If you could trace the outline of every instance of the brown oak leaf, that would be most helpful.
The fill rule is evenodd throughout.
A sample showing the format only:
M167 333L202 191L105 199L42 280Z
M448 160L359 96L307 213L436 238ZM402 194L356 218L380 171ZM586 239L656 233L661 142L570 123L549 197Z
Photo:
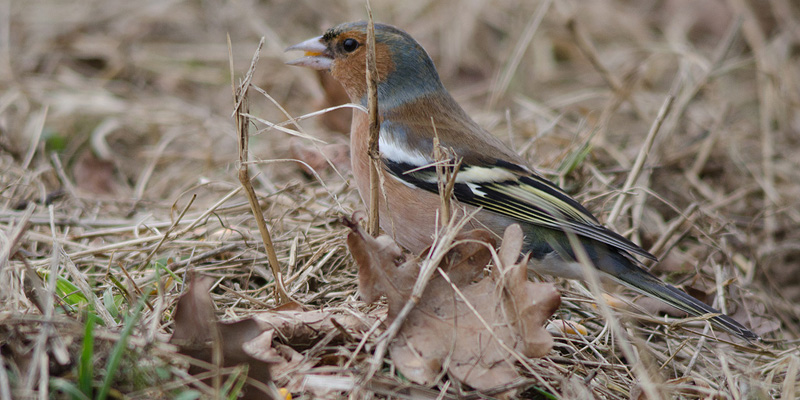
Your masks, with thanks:
M274 379L294 390L300 390L303 372L312 368L314 364L292 348L306 348L324 339L335 343L358 337L374 323L374 318L350 313L337 313L320 310L304 311L294 305L257 314L242 320L231 322L220 322L216 320L213 303L209 293L213 280L209 277L190 277L187 288L179 300L174 313L175 327L170 343L177 345L180 353L211 363L215 344L220 347L223 367L247 364L249 377L266 384ZM260 399L266 396L256 387L245 387L244 399ZM189 374L206 372L203 368L192 364ZM273 343L273 337L280 337L284 344Z
M518 261L522 242L522 230L515 224L506 231L499 254L500 262L491 275L475 282L492 258L490 247L495 244L491 234L481 230L470 231L457 237L452 247L439 265L441 273L435 273L412 312L407 317L389 349L394 364L405 377L420 384L432 385L445 369L454 378L467 385L484 390L509 383L520 377L514 362L512 351L524 357L541 357L552 349L552 337L544 328L545 322L560 305L560 296L554 286L547 284L535 284L527 280L527 258ZM408 300L426 254L406 261L399 247L387 236L372 238L356 224L351 224L348 245L359 267L359 289L366 301L375 301L382 295L386 295L389 309L387 323L391 323ZM446 274L450 282L441 275Z

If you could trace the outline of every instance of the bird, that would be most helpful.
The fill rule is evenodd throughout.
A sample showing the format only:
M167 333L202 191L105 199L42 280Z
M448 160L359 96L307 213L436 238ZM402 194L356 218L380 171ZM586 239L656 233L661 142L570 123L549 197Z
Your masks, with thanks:
M510 224L519 224L525 234L523 252L530 254L528 268L540 274L585 280L584 271L569 240L570 233L575 235L602 279L620 284L640 293L660 300L694 317L706 317L712 324L749 342L760 340L758 336L735 320L660 279L645 269L638 257L657 261L656 257L621 235L602 225L594 215L559 187L530 167L522 157L474 121L445 88L431 58L421 45L406 32L390 25L374 23L374 32L378 98L380 167L385 177L382 182L384 195L380 196L380 226L386 232L391 232L399 244L413 252L419 252L430 246L437 227L437 217L441 203L434 151L435 139L452 153L454 178L452 196L466 213L475 211L473 224L501 235ZM343 86L351 102L366 107L368 103L368 89L366 81L367 21L341 23L318 36L289 47L285 51L304 51L304 55L286 64L327 71ZM369 200L369 172L371 161L368 152L369 124L367 113L354 108L350 136L351 161L354 180L362 200Z

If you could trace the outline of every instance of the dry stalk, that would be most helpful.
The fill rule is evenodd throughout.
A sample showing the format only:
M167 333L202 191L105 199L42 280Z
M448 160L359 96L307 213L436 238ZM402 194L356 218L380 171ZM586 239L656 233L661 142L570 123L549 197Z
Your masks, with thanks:
M80 197L78 193L77 189L67 175L64 169L59 156L58 153L51 153L51 160L56 173L61 181L66 191L72 198L79 199Z
M449 284L454 292L464 304L485 328L487 333L496 341L498 345L506 351L535 378L540 383L544 385L549 390L555 394L556 390L532 368L530 360L509 345L494 333L495 331L491 324L485 320L475 307L457 286L451 280L447 274L440 268L436 268L439 275ZM489 246L495 265L495 269L500 264L499 257L495 249ZM445 372L446 368L443 368L443 372ZM509 266L505 266L507 269Z
M172 134L163 138L159 143L155 151L153 156L150 160L137 181L134 191L133 200L134 198L136 204L144 198L144 192L155 170L159 160L160 160L167 148L178 135ZM112 128L116 129L116 125Z
M602 63L595 47L582 27L576 19L572 18L567 21L566 26L573 38L575 43L581 52L599 73L620 100L628 100L638 117L643 120L647 119L645 113L639 108L637 104L631 96L631 88L627 86Z
M776 208L780 201L780 195L776 187L775 158L775 133L773 127L773 118L777 120L777 114L775 102L778 90L773 77L779 75L774 54L770 52L768 40L765 36L758 17L747 2L740 0L730 0L732 8L742 15L744 19L742 27L745 39L752 50L759 73L757 77L759 109L759 127L761 135L762 181L765 209L763 214L766 239L762 253L770 253L775 247L775 234L778 229L778 222L776 216Z
M184 208L180 213L177 218L161 237L161 240L158 241L153 249L148 255L141 265L146 268L149 264L152 259L162 246L166 242L170 235L175 229L183 218L197 197L194 193Z
M498 100L507 90L515 73L521 62L523 57L542 21L553 0L548 0L541 3L526 25L525 29L515 47L511 58L493 85L488 108L493 109Z
M441 146L435 124L432 117L431 121L434 132L434 139L433 143L435 166L437 177L438 190L440 195L441 205L440 214L439 212L441 226L446 226L450 220L452 213L451 209L452 197L457 174L461 165L462 159L456 159L453 152Z
M560 283L565 301L559 317L566 320L580 319L589 333L556 336L556 351L529 366L554 388L555 398L631 399L630 389L640 380L637 364L662 368L650 374L662 396L735 399L737 397L799 397L800 359L792 342L800 335L792 272L784 268L796 258L798 231L791 224L800 221L793 118L798 108L798 55L792 51L800 38L799 17L793 0L724 0L713 10L656 1L650 7L628 7L618 0L582 3L579 9L552 1L537 31L531 29L546 0L526 9L522 1L495 3L487 7L448 2L431 8L425 0L412 0L397 7L376 4L375 13L390 9L394 21L422 42L434 57L451 63L440 71L453 95L468 107L478 109L490 97L504 99L520 78L508 112L515 112L513 129L525 140L518 150L544 168L557 161L551 148L569 152L587 123L598 127L591 139L596 150L580 168L592 176L566 188L597 209L612 208L618 197L605 197L614 175L631 169L644 137L629 158L624 149L636 138L633 132L647 134L676 69L686 79L657 135L657 143L672 144L668 158L655 163L656 150L648 156L616 219L621 226L626 214L635 228L641 215L643 240L654 255L668 259L661 274L682 266L683 284L725 295L724 304L763 335L775 353L717 340L707 322L613 309L618 318L631 318L635 323L622 325L635 351L651 353L657 364L628 359L595 306L586 285ZM57 365L57 357L76 358L65 344L82 336L79 317L52 280L78 282L94 308L104 292L130 303L141 291L150 291L154 276L137 266L158 246L177 260L166 267L178 274L203 269L220 278L216 299L227 315L240 315L273 305L273 275L261 248L255 251L242 223L253 226L251 204L244 198L230 202L244 187L225 168L238 156L235 142L215 144L230 119L213 111L214 104L231 104L219 87L229 82L239 83L250 50L235 56L240 67L236 79L226 77L224 49L212 44L224 19L204 2L170 2L168 13L132 13L119 0L104 1L98 12L69 14L58 1L0 2L0 21L13 21L18 35L0 22L0 296L4 299L2 333L11 348L31 348L22 358L4 353L0 371L17 371L18 379L0 372L0 398L69 396L51 384L73 378ZM313 183L285 162L280 136L254 138L247 164L279 261L283 283L291 296L323 308L347 304L355 315L378 314L383 309L356 302L352 260L342 251L342 232L329 223L337 209L354 210L362 199L343 181L321 172ZM280 370L292 383L310 377L301 397L323 397L314 390L346 382L350 398L488 398L498 391L476 394L446 379L433 390L399 379L388 359L366 384L360 380L380 341L375 338L389 325L367 322L371 328L361 339L348 339L341 346L317 346L303 365ZM314 9L287 15L270 11L267 4L228 8L227 18L265 15L259 30L267 35L272 70L258 78L275 98L251 108L250 137L273 129L317 143L294 122L319 132L317 122L308 120L337 106L274 124L254 109L307 106L322 95L314 75L277 65L284 38L318 31L318 22L301 17ZM166 334L170 318L159 313L173 292L144 310L145 331L130 338L130 346L148 363L151 356L167 360L174 375L124 396L134 399L158 398L174 390L197 389L205 397L218 396L211 382L212 375L237 373L179 355L153 333ZM114 178L123 191L98 196L84 189L85 178L75 174L77 155L89 146L113 150ZM145 26L178 27L164 35L144 30L132 54L126 33L105 29L120 18ZM36 53L37 49L58 47L61 36L41 34L44 21L77 43L55 58ZM168 214L174 198L198 192L192 209L177 221ZM498 134L504 111L495 106L479 114L479 122ZM575 44L561 15L574 11L581 37L590 45ZM267 145L275 181L253 163ZM113 344L120 336L112 327L96 329L97 340ZM335 368L317 361L344 355L348 363ZM524 389L546 387L536 378L514 383ZM189 377L184 365L202 365L210 371ZM201 24L175 24L181 15L198 15ZM259 38L242 31L231 39L240 42ZM67 151L57 150L52 139L68 139ZM121 60L147 77L119 70ZM106 357L110 345L96 346L97 357ZM742 290L720 291L742 279ZM531 36L544 51L532 55ZM366 103L339 106L357 108L367 115ZM380 209L384 222L392 222L387 208ZM256 278L270 283L264 288L251 282ZM475 77L492 76L492 82L480 82ZM523 75L543 82L535 87ZM462 212L452 203L450 215Z
M597 269L594 268L588 254L576 235L572 232L566 232L573 250L582 268L582 270L601 315L605 318L609 328L616 338L622 353L629 362L633 364L632 370L634 374L639 380L639 384L646 395L646 399L659 399L663 398L657 388L656 385L643 362L642 358L638 356L633 344L628 336L625 334L619 321L613 313L610 306L603 297Z
M664 120L668 114L675 98L676 84L667 96L662 105L655 120L654 121L643 145L636 159L633 167L624 184L613 208L607 220L608 225L613 225L620 213L628 192L639 177L645 162L650 153L656 137ZM679 82L677 77L675 83Z
M31 145L26 155L24 160L21 165L22 169L27 169L32 161L34 156L45 125L49 109L49 107L45 105L39 114L39 118L35 121L35 126L31 128Z
M667 131L671 132L676 124L685 114L690 103L711 80L719 70L728 53L738 37L742 22L741 18L737 18L730 26L725 34L724 38L720 41L714 50L708 68L705 68L700 76L695 79L693 85L685 90L677 100L674 107L677 111L672 114L671 121L665 123Z
M8 227L8 241L4 246L0 247L0 271L6 271L6 266L10 258L14 256L18 249L22 239L25 234L31 226L30 219L36 206L32 203L29 203L21 217Z
M783 383L783 388L782 399L793 399L797 398L796 396L798 372L798 358L795 356L791 356L789 362L786 373L786 377Z
M0 370L4 371L4 373L0 374L0 398L7 399L11 399L11 389L10 384L7 373L5 373L6 369L7 368L3 357L0 357Z
M447 226L437 233L427 257L422 263L420 272L416 280L409 299L387 329L379 336L374 354L370 361L370 367L362 381L365 383L369 382L382 365L382 361L390 344L399 332L406 319L419 302L424 291L441 262L452 247L456 236L473 217L474 213L461 219L451 218Z
M679 228L684 225L685 222L693 223L696 218L695 213L699 207L696 203L692 203L683 211L669 224L664 232L650 248L649 250L652 254L656 255L665 248L670 239L672 239ZM644 263L648 266L652 261Z
M370 179L369 218L368 233L373 236L378 236L380 226L379 219L379 186L380 158L379 145L380 123L378 112L378 97L377 93L378 75L376 62L374 24L370 4L367 0L368 23L367 40L367 48L366 77L368 92L369 140L368 145L368 152L371 162Z
M239 86L234 88L234 94L235 110L234 114L236 125L237 135L239 139L239 165L238 178L244 188L262 238L272 273L275 279L274 296L276 304L283 304L292 301L285 289L278 259L259 201L250 181L248 166L249 133L248 135L249 119L246 115L249 111L247 94L255 67L258 60L260 51L264 42L264 38L262 38L253 57L250 67L243 81Z
M445 194L445 187L448 180L447 176L450 175L446 167L447 166L441 165L447 161L446 150L441 147L434 123L433 127L434 131L434 138L433 143L435 166L437 177L437 184L441 202L441 206L439 214L441 226L445 226L449 220L451 214L449 197ZM433 118L431 118L432 122L433 124Z

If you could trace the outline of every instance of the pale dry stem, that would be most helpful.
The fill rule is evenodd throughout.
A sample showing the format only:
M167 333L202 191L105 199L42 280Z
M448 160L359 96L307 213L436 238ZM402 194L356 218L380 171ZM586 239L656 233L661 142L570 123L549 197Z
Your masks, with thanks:
M370 186L369 201L368 233L375 237L379 234L380 226L380 189L379 174L382 169L381 165L379 144L380 124L378 109L378 96L377 87L379 79L378 75L375 48L375 42L374 23L369 1L367 0L366 4L368 16L366 72L368 103L369 132L368 149L368 155L370 160L369 177Z
M245 116L249 111L247 94L254 69L259 57L260 50L263 44L262 38L252 60L251 65L241 85L237 87L234 93L236 130L239 140L239 170L238 174L239 180L244 188L263 241L268 258L270 267L275 281L274 294L276 303L281 304L292 301L284 286L280 265L273 242L256 194L251 184L247 165L249 142L249 119Z

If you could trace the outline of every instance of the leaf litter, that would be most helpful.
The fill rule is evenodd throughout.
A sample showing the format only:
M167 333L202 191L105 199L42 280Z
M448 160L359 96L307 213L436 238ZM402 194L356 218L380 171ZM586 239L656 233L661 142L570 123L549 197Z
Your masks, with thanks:
M560 294L552 284L531 282L527 278L527 257L519 258L523 233L517 224L507 228L499 252L494 252L495 239L488 231L474 230L458 235L425 290L389 348L392 362L401 374L412 381L427 386L433 385L445 373L461 383L482 390L508 385L521 378L514 359L521 356L535 358L548 354L553 347L553 337L544 329L548 319L561 304ZM217 322L209 291L214 279L206 276L193 276L177 304L174 315L175 327L170 343L177 345L181 353L208 363L214 362L214 350L219 347L219 364L224 367L247 364L251 378L269 387L273 376L290 369L295 374L309 369L314 365L292 349L309 347L324 337L329 340L359 339L369 328L370 323L380 311L358 315L322 310L305 311L295 306L285 306L234 322ZM387 311L382 326L391 324L409 298L427 253L408 258L387 234L374 239L357 224L349 224L352 230L347 239L347 244L359 268L359 293L366 302L373 303L385 295ZM256 387L246 387L245 398L257 398ZM283 346L283 352L273 344L275 338L292 346ZM488 275L483 276L493 258L497 263ZM189 373L200 373L204 368L191 367ZM296 380L293 385L295 390L301 389Z
M488 389L509 384L520 377L511 352L518 352L527 357L542 357L552 349L553 339L544 328L546 321L560 305L560 295L553 285L527 281L527 258L517 261L522 245L522 232L517 224L506 229L498 261L491 274L476 282L492 259L493 236L488 231L476 230L459 235L438 268L439 274L435 274L404 323L390 349L392 362L406 378L424 385L433 385L445 371L460 382L479 389ZM426 253L405 261L399 247L386 234L374 239L364 232L359 225L352 225L347 243L359 267L359 291L366 302L373 302L386 295L388 306L387 324L391 324L410 297Z
M688 0L639 3L603 0L574 7L554 1L518 65L505 65L541 2L463 3L412 0L374 4L376 18L403 28L420 40L434 59L446 85L474 118L589 207L605 223L660 103L677 74L685 78L682 92L614 226L662 258L651 271L680 287L705 291L706 298L765 337L765 347L749 348L728 340L699 321L670 316L670 311L633 301L614 308L625 329L621 336L611 335L588 290L580 282L553 280L562 293L562 305L549 325L555 343L549 355L521 368L520 398L534 397L539 386L555 397L629 399L645 393L630 366L645 363L664 398L795 398L800 377L796 348L800 330L799 229L798 120L799 15L792 1L707 1L700 7ZM50 1L10 2L0 16L12 29L0 58L0 235L1 320L0 398L68 397L51 385L75 382L86 316L105 304L113 318L95 326L95 361L103 364L140 292L154 295L131 336L112 388L132 399L174 398L197 391L209 399L221 394L186 373L187 361L165 342L175 327L172 310L190 269L214 277L211 293L219 320L241 320L276 305L269 294L274 284L256 228L235 178L236 140L231 136L229 52L223 37L230 31L235 71L247 64L261 35L269 38L254 81L295 116L339 104L329 84L321 88L314 75L284 67L283 45L318 34L323 26L363 17L363 0L348 1L334 8L296 2L225 3L177 2L132 7L119 0L91 1L79 4ZM356 268L345 247L346 229L334 222L363 206L346 180L328 170L311 180L298 169L286 134L260 126L252 144L253 180L292 296L313 310L369 317L369 330L327 334L293 348L277 335L265 340L287 360L305 360L295 369L272 369L274 382L301 398L340 398L355 391L378 398L475 398L494 394L468 392L444 375L432 390L403 378L388 357L371 381L360 381L377 344L387 308L358 301ZM333 144L349 126L315 117L303 120L307 133ZM495 107L485 107L493 89L486 84L501 71L514 82ZM253 101L253 115L278 124L287 118L268 102ZM101 152L87 139L111 118L120 126L101 135L111 152ZM173 272L175 284L156 291L154 269ZM91 147L99 159L114 162L95 171L80 158ZM618 341L631 339L642 359L621 356ZM182 219L174 217L192 195L198 197ZM104 381L103 368L96 368L89 382ZM99 303L77 285L84 278ZM156 268L149 259L175 259ZM296 158L320 159L297 151Z

